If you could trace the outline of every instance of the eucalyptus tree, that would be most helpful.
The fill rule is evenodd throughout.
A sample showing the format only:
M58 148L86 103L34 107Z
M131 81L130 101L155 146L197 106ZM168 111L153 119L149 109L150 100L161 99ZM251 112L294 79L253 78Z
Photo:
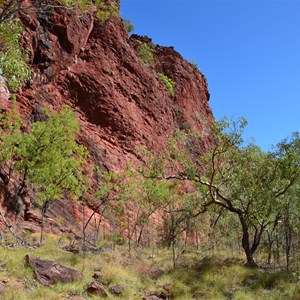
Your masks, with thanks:
M187 180L193 182L195 187L202 195L199 205L198 211L194 211L190 216L196 216L206 211L211 205L216 205L225 209L237 216L239 223L242 238L241 242L247 259L247 266L255 267L254 255L260 244L262 236L268 225L272 223L277 216L277 212L283 208L283 198L299 177L299 168L300 158L299 154L300 144L300 138L298 133L293 134L290 140L284 140L277 144L271 152L265 152L253 143L246 145L242 137L246 122L243 118L236 122L230 122L225 119L215 124L213 136L214 140L209 150L201 154L201 137L198 133L184 132L177 132L170 140L168 150L164 157L156 157L150 156L149 163L141 172L147 177Z

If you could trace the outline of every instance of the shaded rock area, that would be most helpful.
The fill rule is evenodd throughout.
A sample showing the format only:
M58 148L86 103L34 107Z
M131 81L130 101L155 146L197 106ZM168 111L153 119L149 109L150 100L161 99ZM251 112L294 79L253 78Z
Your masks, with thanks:
M62 265L46 259L42 259L37 257L26 255L25 259L27 264L28 264L32 267L36 280L40 283L47 286L61 282L65 283L83 279L83 274L80 272L71 268Z

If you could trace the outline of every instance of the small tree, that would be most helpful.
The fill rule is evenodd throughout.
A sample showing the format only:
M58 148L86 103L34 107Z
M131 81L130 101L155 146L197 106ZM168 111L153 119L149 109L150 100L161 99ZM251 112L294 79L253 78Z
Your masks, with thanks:
M167 89L170 96L173 97L174 97L175 94L174 89L176 85L176 83L169 78L169 77L162 73L158 73L159 76L162 81Z
M140 42L137 48L137 54L139 57L143 62L145 64L148 66L150 66L153 64L154 60L154 55L152 45L150 44Z
M31 72L26 63L27 56L23 50L19 42L20 34L22 33L23 29L19 21L17 20L12 20L12 21L1 23L0 21L0 75L4 77L7 82L8 88L13 89L19 87L21 83L25 82L31 78Z
M135 27L134 26L129 19L123 19L123 22L128 33L130 33L135 30Z
M21 131L21 120L17 113L11 113L3 119L5 125L0 131L0 176L5 194L5 201L9 207L13 207L14 212L20 213L24 204L24 199L27 187L32 186L38 197L38 202L41 206L42 213L40 242L42 242L43 237L44 217L49 201L57 199L66 196L72 199L78 198L81 194L85 186L83 178L83 166L86 156L86 151L84 147L77 144L75 137L76 133L80 130L74 114L69 107L65 107L58 114L47 112L47 121L32 123L27 133Z
M98 170L96 170L101 179L99 183L98 190L96 193L95 198L98 200L92 212L85 222L85 217L82 224L83 244L83 252L86 248L86 243L90 241L87 240L87 229L91 222L93 217L96 221L96 214L99 214L100 216L97 223L95 223L95 231L94 245L97 246L97 242L99 237L99 233L101 221L111 201L117 198L119 195L123 180L125 180L125 177L111 171L104 172L102 173ZM83 211L84 213L84 206Z
M133 208L131 213L132 217L133 224L131 232L132 236L135 232L137 235L136 242L138 246L140 246L143 235L145 227L149 224L151 216L158 211L163 210L167 206L174 200L174 195L177 192L176 185L170 183L166 181L158 181L154 179L141 178L137 175L132 173L131 177L127 184L126 191L127 194L126 197L128 201L133 203ZM131 207L128 204L127 207Z

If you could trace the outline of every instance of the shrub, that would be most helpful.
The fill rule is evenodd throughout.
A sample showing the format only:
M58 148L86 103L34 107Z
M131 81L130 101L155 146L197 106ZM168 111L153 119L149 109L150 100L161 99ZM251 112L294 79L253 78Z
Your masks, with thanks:
M100 21L100 22L104 23L107 20L112 17L116 17L119 15L119 11L118 7L114 4L107 4L102 0L96 0L95 3L96 6L98 10L97 12L97 16Z
M190 61L189 64L193 67L198 69L198 66L196 62L194 61Z
M31 73L26 63L27 57L22 48L19 42L19 38L21 33L22 33L23 29L18 20L14 20L0 24L0 75L3 75L7 81L7 84L10 89L18 88L22 83L30 79Z
M97 0L93 1L89 0L78 0L80 1L72 0L60 0L60 3L65 6L69 8L73 8L75 5L79 5L79 6L82 11L86 11L90 9L92 5L93 6L96 6L97 10L96 14L101 23L103 23L106 21L111 17L116 17L119 15L119 11L118 7L114 3L110 4L105 3L103 0Z
M175 85L177 84L165 75L162 73L158 73L159 76L161 80L162 80L168 91L170 96L173 97L174 97L175 93L174 94L174 89Z
M148 44L146 43L140 43L140 44L137 49L137 53L140 58L146 65L150 65L152 64L154 60L154 56L152 47Z
M132 33L130 32L134 31L135 27L134 26L129 19L124 19L123 21L126 29L128 33Z

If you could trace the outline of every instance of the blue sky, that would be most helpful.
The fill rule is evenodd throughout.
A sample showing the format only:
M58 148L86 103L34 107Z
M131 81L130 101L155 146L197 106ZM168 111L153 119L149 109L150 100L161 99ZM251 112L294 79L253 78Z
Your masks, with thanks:
M121 0L121 16L126 19L130 19L135 27L134 33L151 37L154 43L165 46L173 46L185 58L189 61L195 61L201 71L207 78L211 96L210 105L217 120L225 116L231 118L244 117L249 121L245 134L246 139L252 137L263 149L268 150L271 144L276 144L279 140L288 136L294 131L300 131L300 0L234 0L212 0L208 1L196 0Z

